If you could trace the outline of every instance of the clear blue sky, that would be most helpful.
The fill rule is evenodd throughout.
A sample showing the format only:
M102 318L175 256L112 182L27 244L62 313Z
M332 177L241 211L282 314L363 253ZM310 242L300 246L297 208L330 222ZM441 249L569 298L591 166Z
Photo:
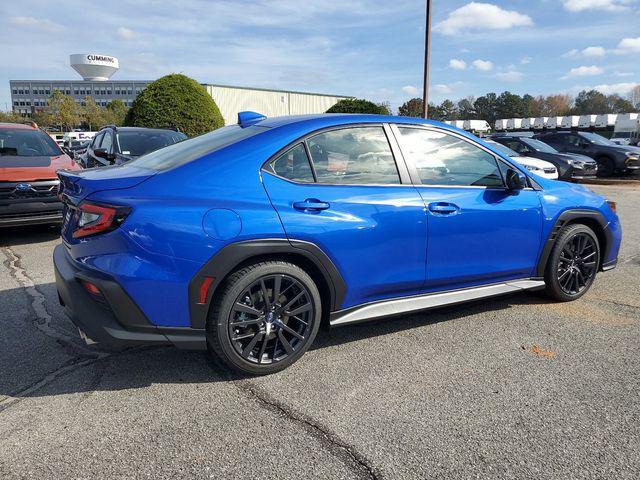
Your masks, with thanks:
M421 95L424 24L424 0L381 1L346 0L262 0L258 1L220 0L183 0L176 2L148 0L96 3L74 0L23 0L3 3L0 7L0 30L2 34L2 68L0 72L0 109L10 102L8 79L69 79L80 78L69 66L68 54L90 52L118 56L122 68L113 79L153 79L171 72L181 72L202 82L344 94L390 102L394 108L411 97ZM633 84L640 83L640 0L527 0L472 2L457 0L433 0L432 99L436 101L507 90L517 93L547 94L558 92L575 93L585 87L597 87L607 92L625 93Z

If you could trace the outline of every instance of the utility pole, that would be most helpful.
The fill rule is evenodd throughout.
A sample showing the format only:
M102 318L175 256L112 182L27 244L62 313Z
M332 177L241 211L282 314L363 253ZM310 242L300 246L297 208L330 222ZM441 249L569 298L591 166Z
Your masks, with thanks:
M431 0L426 0L426 12L425 43L424 73L423 90L423 118L428 118L429 89L429 72L430 50L430 35L431 13Z

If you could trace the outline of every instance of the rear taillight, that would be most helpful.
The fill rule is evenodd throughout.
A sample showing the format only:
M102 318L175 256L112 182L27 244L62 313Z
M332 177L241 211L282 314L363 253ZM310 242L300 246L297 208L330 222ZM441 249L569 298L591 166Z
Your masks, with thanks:
M94 203L84 202L79 205L77 212L77 217L76 228L73 233L73 238L79 238L106 232L113 230L121 224L129 213L130 209L126 207L119 207Z

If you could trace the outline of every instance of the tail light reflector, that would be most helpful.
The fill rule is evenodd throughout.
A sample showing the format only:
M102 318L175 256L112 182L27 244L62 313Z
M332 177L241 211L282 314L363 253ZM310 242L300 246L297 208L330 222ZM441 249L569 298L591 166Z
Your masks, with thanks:
M124 221L130 210L126 207L119 207L94 203L83 202L78 207L76 228L73 233L73 238L79 238L88 236L113 230L119 226Z

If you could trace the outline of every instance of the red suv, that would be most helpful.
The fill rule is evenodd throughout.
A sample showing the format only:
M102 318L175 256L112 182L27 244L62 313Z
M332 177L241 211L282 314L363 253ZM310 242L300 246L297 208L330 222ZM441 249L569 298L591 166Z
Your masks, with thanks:
M77 170L81 169L70 157L65 154L51 137L34 125L26 124L0 123L0 227L36 224L59 223L62 219L62 205L57 196L59 181L55 172L60 169Z

